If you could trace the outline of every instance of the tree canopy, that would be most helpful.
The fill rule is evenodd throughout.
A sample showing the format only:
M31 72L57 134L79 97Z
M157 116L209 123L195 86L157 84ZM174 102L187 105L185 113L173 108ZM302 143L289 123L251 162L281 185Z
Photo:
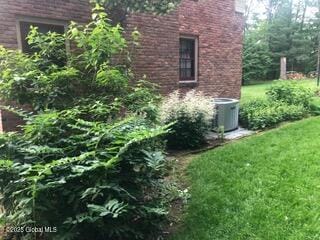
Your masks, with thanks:
M247 21L245 31L244 80L249 81L271 79L275 79L279 77L279 71L280 57L284 56L287 57L287 70L300 72L306 74L316 70L318 47L318 34L320 30L320 1L310 0L304 0L300 1L292 0L252 0L248 2L246 17ZM254 9L259 10L255 12Z

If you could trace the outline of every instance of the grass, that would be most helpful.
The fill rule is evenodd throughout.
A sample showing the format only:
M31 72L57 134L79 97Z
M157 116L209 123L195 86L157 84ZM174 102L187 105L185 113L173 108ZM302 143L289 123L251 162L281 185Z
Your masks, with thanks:
M257 84L245 86L242 89L242 99L241 101L243 102L255 99L257 98L266 97L265 93L266 91L271 85L276 83L276 81L267 81L263 82L260 82ZM315 90L317 89L316 80L314 79L305 79L307 80L303 80L299 81L300 84L304 86L308 87Z
M320 118L310 118L299 122L292 123L280 128L230 144L215 150L205 153L194 159L188 168L189 177L192 184L191 191L192 196L184 218L184 225L171 240L303 240L320 239L320 126Z

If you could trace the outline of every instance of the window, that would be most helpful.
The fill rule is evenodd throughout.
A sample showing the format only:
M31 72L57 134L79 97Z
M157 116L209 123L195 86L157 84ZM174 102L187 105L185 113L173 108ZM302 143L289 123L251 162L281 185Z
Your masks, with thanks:
M21 50L25 53L33 53L34 51L30 46L27 41L26 38L28 35L31 26L38 27L38 31L42 33L46 33L50 31L62 34L65 33L65 24L57 21L53 21L47 20L49 21L43 20L32 19L34 18L30 19L24 19L18 20L17 24L18 32L18 36L19 46Z
M198 42L197 38L187 37L182 37L184 38L180 38L180 81L183 82L193 82L197 81L197 77L198 51Z

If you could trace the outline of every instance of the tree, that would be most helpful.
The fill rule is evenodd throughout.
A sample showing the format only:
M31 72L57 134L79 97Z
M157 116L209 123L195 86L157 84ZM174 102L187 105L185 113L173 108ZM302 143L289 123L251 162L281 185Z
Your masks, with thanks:
M244 45L243 62L243 77L244 83L248 83L252 81L259 80L266 80L269 69L270 68L271 60L267 39L267 21L260 21L259 23L249 30L246 34Z
M262 5L264 5L267 12L267 20L269 24L272 22L274 15L275 12L282 3L281 4L281 0L257 0L262 3L264 4Z
M265 50L272 59L271 64L265 64L263 69L267 69L268 74L267 79L275 79L279 77L280 59L283 56L287 57L288 69L295 71L301 72L306 74L315 70L317 57L316 56L318 44L318 36L319 28L318 17L310 14L309 8L318 7L318 0L257 0L265 5L266 15L265 40L267 43L267 47ZM246 50L247 47L253 50L252 46L248 46L251 37L254 32L259 33L259 30L253 26L249 26L246 32L245 41L245 52L251 52ZM266 55L258 55L255 57L260 58L262 63ZM254 56L251 54L246 56L245 54L244 63L248 63L248 56ZM262 20L260 19L256 19L256 23ZM244 72L248 71L248 69L244 69ZM248 65L244 64L244 68Z

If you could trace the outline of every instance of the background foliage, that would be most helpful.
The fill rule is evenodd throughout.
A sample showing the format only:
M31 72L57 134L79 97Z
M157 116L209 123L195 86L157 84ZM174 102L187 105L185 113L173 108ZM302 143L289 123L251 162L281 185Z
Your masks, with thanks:
M131 11L140 12L149 12L161 14L166 13L169 11L174 9L181 0L155 0L151 1L145 0L121 0L123 1L115 0L100 0L96 1L96 0L93 2L98 2L99 4L103 5L107 8L105 9L110 9L112 10L121 8L129 12Z
M247 11L246 15L247 21L245 32L244 67L244 80L246 83L257 80L278 79L280 71L280 58L283 56L287 57L287 70L300 72L307 74L312 71L316 71L317 55L319 44L320 18L320 8L319 1L309 0L298 1L294 0L254 0L247 2ZM253 3L259 3L264 7L265 11L263 15L256 15L253 10Z

